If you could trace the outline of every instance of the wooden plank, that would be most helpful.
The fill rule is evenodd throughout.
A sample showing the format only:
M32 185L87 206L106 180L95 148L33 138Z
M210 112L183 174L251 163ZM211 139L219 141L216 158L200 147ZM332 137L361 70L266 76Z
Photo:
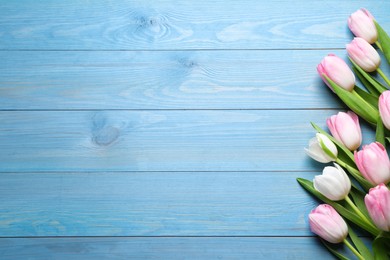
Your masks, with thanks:
M338 111L304 110L294 111L282 110L225 111L217 110L189 111L177 111L6 111L0 112L0 171L184 171L297 171L318 170L319 164L313 163L305 154L303 150L315 133L310 125L311 120L324 127L326 118ZM370 143L374 139L371 132L365 137L365 143Z
M168 259L172 260L181 259L232 259L240 260L267 259L305 259L309 260L313 259L324 260L332 259L332 257L320 243L317 239L310 237L286 238L240 238L211 237L197 238L168 238L163 238L51 238L40 238L28 239L24 238L16 239L0 239L0 253L3 260L24 259L69 259L79 260L94 259L159 259L164 260ZM347 252L348 257L354 258L351 254Z
M223 0L207 1L146 1L141 0L125 1L101 1L73 0L60 2L54 1L43 1L22 0L18 1L0 1L0 49L26 49L33 50L74 49L84 50L107 49L117 50L126 49L136 50L143 49L255 49L308 48L344 48L346 42L350 41L351 36L346 23L348 16L362 6L368 8L385 28L390 28L390 19L386 11L390 9L390 2L385 0L379 1L356 1L352 2L328 1L320 1L313 5L311 1L297 1L292 4L289 0L269 1L265 3L248 0L227 3Z
M316 66L329 51L229 51L145 52L24 52L0 52L0 109L217 109L326 108L337 108L341 106L337 99L320 79L315 70ZM344 57L345 51L332 51Z
M213 51L131 52L127 51L109 52L104 51L90 52L86 51L70 52L20 51L0 52L0 109L274 109L338 108L342 107L336 96L323 84L315 69L322 58L330 52L346 58L345 50L332 51L328 50L280 50L278 51ZM390 68L384 61L381 66L383 71L390 74Z
M307 214L318 204L294 181L298 177L312 179L316 173L312 172L106 172L58 173L2 173L0 180L0 237L47 236L303 236L312 235L308 227Z

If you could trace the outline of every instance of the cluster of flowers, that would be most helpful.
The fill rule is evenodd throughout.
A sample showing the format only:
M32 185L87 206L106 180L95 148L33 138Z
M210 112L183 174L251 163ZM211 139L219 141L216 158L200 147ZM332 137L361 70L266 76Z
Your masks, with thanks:
M383 53L388 62L390 62L390 38L366 9L360 9L351 15L348 20L348 26L356 37L346 47L347 52L353 66L353 72L343 59L331 54L324 58L316 69L323 80L330 88L352 111L341 112L328 118L326 123L331 134L327 133L313 123L313 127L319 132L310 142L306 152L312 158L322 163L334 162L334 166L328 166L323 169L322 175L315 176L313 182L299 178L298 181L303 187L325 203L312 210L309 216L310 230L325 240L331 243L343 243L360 259L389 259L390 249L390 191L388 186L390 181L390 160L385 147L390 131L390 81L380 68L381 58L377 51L371 44L375 44ZM362 133L359 122L359 116L376 128L376 141L364 146L359 150L362 143ZM368 249L360 239L348 225L344 219L348 220L372 235L372 249ZM331 252L341 259L347 259L328 244L324 243ZM378 80L370 73L375 71L381 76L387 87ZM355 73L364 85L366 89L359 88L356 84ZM352 181L346 172L353 177ZM349 234L352 244L347 238Z

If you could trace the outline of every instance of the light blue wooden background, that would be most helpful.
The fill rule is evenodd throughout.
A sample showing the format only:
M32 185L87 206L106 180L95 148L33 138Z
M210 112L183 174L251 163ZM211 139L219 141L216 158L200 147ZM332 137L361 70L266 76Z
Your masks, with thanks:
M390 28L390 1L98 1L76 0L62 1L0 0L0 259L314 259L329 259L330 256L308 229L307 213L318 204L297 185L295 177L311 178L320 171L322 166L309 160L303 153L303 148L314 134L308 122L313 121L324 127L326 118L343 108L317 76L315 67L326 53L335 53L345 58L344 46L353 38L346 25L348 15L361 7L367 7L385 28Z

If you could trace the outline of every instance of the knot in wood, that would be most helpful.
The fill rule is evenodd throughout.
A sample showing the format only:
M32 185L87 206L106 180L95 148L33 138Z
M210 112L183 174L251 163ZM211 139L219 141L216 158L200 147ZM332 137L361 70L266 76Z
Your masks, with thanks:
M95 133L93 137L93 141L96 145L103 146L107 146L113 143L118 137L120 132L118 128L111 126L107 126L99 130Z

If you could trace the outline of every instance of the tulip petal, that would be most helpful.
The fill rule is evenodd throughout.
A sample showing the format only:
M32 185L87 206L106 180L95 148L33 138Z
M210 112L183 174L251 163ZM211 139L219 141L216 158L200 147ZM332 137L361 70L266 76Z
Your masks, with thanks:
M337 140L342 143L350 150L356 150L360 145L362 140L360 126L356 115L352 112L349 113L340 112L336 115L334 115L327 119L327 124L330 131L335 138ZM351 117L351 113L352 113L353 118Z
M311 157L313 159L319 162L323 163L327 163L331 161L331 158L328 158L324 156L320 150L322 151L320 147L318 145L318 150L317 147L311 147L310 149L304 148L305 151L307 155Z
M325 204L321 204L316 208L309 213L309 221L312 232L318 235L322 238L331 243L339 243L343 241L348 234L348 230L347 226L345 222L337 212L334 208L329 205Z
M368 194L365 197L364 201L370 216L376 226L382 230L386 231L390 231L390 190L383 184L382 184L370 189Z
M374 19L372 15L365 9L360 9L349 16L348 21L348 25L350 29L356 36L364 38L366 41L372 44L373 43L377 40L378 36L378 34L374 23Z
M376 50L364 39L359 37L355 37L351 42L350 44L347 44L346 49L350 58L364 70L364 71L368 72L372 72L374 71L379 67L380 63L380 57Z
M329 166L325 167L323 171L322 175L318 175L314 177L313 184L314 188L327 198L334 201L338 201L344 199L348 194L351 188L351 184L349 179L344 171L336 164L334 164L338 167Z

